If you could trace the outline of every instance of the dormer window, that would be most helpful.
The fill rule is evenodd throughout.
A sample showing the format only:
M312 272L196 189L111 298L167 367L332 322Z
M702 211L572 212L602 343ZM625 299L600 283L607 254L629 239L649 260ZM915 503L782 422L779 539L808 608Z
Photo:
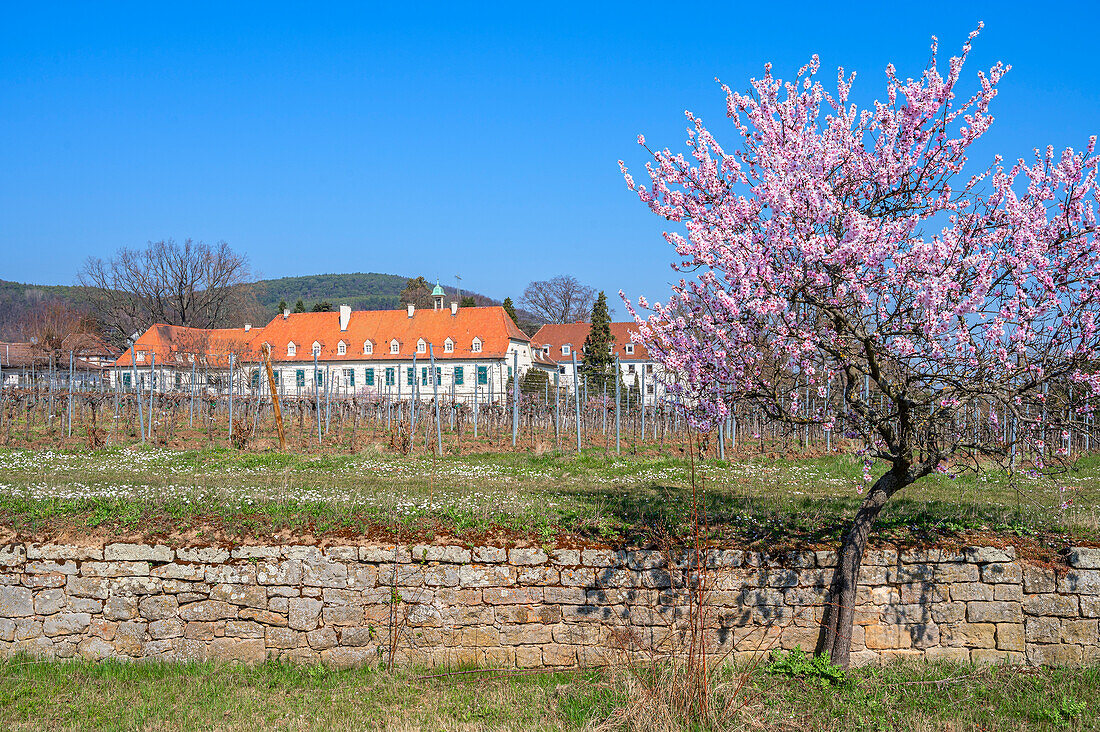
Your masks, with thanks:
M419 339L417 343L417 353L421 354L426 353L427 350L426 343L423 339Z
M287 357L291 358L295 357L296 353L296 344L290 341L287 345Z
M610 345L609 343L608 349L608 353L609 355L613 355L613 345Z
M444 345L444 353L454 353L454 343L450 338L446 338Z
M394 338L390 343L390 354L398 354L400 346L398 341Z
M136 351L136 358L138 362L144 362L145 360L145 353L142 351Z
M315 341L312 346L312 353L319 356L321 352L321 344L317 341Z
M571 352L570 347L569 345L563 345L561 348L562 355L565 356L569 356Z
M338 342L337 349L337 355L346 355L347 350L345 342L341 341Z
M629 343L625 345L625 352L629 355L633 355L634 353L634 345L633 343Z
M482 350L482 341L478 338L474 338L472 342L472 352L476 353L480 353Z
M365 355L369 355L373 354L373 343L369 340L364 342L363 348L363 352Z

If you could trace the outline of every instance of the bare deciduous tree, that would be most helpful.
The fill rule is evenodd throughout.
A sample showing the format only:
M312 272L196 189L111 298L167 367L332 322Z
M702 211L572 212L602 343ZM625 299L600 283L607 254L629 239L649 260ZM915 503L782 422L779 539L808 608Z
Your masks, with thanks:
M89 315L65 303L54 300L47 300L39 303L29 312L20 329L22 337L31 342L43 353L57 355L61 353L65 339L71 335L95 332Z
M543 322L557 324L584 321L588 318L596 297L596 291L591 287L581 284L575 277L568 275L558 275L547 281L533 281L527 286L521 299L523 307Z
M107 338L121 347L132 333L140 331L155 323L211 328L228 324L243 311L251 307L254 296L248 286L251 274L246 257L233 251L225 241L210 245L188 239L181 245L169 239L150 243L143 249L120 248L111 260L89 257L78 277L79 283L88 288L90 300L97 315L104 324Z

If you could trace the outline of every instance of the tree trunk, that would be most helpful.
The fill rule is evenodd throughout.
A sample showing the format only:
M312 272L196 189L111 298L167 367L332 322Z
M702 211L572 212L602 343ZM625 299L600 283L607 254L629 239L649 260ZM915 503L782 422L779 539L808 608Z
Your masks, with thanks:
M890 497L905 485L904 474L891 471L879 478L870 490L843 539L837 555L837 564L830 587L822 622L822 634L817 653L827 653L834 664L842 668L849 668L855 602L860 565L874 521Z

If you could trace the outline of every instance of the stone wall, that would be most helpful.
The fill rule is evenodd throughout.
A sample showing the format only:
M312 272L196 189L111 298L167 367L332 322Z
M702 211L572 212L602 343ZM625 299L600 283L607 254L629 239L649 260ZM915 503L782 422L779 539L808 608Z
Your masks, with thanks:
M193 659L260 661L269 658L348 665L379 662L392 651L399 661L427 665L466 664L530 667L598 664L676 646L689 615L684 582L691 579L692 554L672 558L655 551L437 546L253 546L176 548L160 545L115 543L102 546L16 544L0 547L0 653L55 657ZM901 655L964 661L1066 665L1100 662L1100 549L1074 549L1058 571L1019 560L1013 548L971 547L960 550L876 550L868 553L862 572L853 645L855 664ZM712 652L739 658L777 647L814 647L834 555L830 552L797 552L774 557L732 549L706 552L706 641Z

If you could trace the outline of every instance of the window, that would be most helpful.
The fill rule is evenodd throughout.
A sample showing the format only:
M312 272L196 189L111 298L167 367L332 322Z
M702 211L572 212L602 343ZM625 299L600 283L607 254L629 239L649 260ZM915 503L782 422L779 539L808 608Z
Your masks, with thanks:
M346 355L347 349L345 344L342 340L338 342L337 349L337 355Z
M354 369L348 368L344 370L344 376L345 384L349 387L354 388L355 384L355 374Z
M395 339L390 341L390 353L395 354L399 353L399 342Z
M654 366L652 364L648 364L646 367L646 372L652 374L654 370Z
M131 373L122 373L122 382L124 387L128 388L132 385L131 377Z
M144 351L136 351L136 359L139 363L145 361L145 355Z
M631 356L634 352L634 345L633 343L629 343L625 345L625 352Z
M472 342L472 352L476 353L480 353L482 350L482 341L478 338L474 338Z
M292 358L296 356L296 345L292 342L287 343L287 357Z
M450 338L446 338L444 345L444 353L454 353L454 343Z
M300 369L296 371L296 386L300 389L305 386L305 369Z
M563 345L561 348L562 355L565 356L569 356L570 354L570 346L568 345Z
M367 386L374 386L374 368L366 368L364 372L364 384Z
M609 355L613 355L614 351L613 350L613 345L611 344L609 344L608 349L608 353Z
M477 366L477 385L488 385L488 366Z
M413 367L407 367L407 385L412 386L415 384L415 373Z
M373 354L373 346L372 342L368 340L364 342L363 351L364 355L369 355Z
M425 341L423 339L419 339L417 343L417 347L416 349L418 354L424 354L427 350Z
M260 373L258 369L253 369L251 373L251 388L255 391L259 391L260 379ZM177 373L177 381L179 375Z
M647 385L647 393L652 394L654 393L654 386L652 383L648 384Z
M428 385L428 367L421 367L421 385L424 386Z
M464 368L460 366L456 366L454 369L454 384L457 386L464 384Z
M320 355L321 351L321 345L319 342L315 341L312 346L312 353L315 355Z
M174 375L174 385L176 389L180 389L182 385L182 375L177 371Z
M542 351L543 349L543 354L548 357L550 352L550 346L548 345L544 345Z
M391 386L395 385L395 367L387 367L385 370L385 383L387 386Z
M635 365L633 364L629 364L627 368L627 372L630 373L634 373L635 371Z
M324 372L319 369L315 371L316 379L316 384L318 387L323 386L324 382Z
M513 368L512 366L508 366L507 371L507 377L509 381L511 381L513 376Z

